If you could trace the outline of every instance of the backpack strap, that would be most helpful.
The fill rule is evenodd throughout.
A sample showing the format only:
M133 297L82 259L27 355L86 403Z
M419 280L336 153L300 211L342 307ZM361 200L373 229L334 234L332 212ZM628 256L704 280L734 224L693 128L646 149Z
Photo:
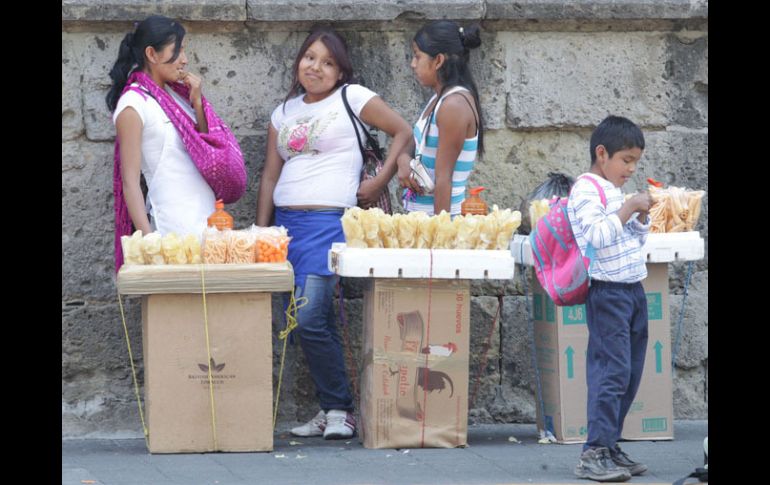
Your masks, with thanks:
M579 178L576 180L585 179L591 182L596 188L599 194L601 202L606 209L607 206L607 201L605 193L603 189L597 181L592 177L585 175L578 177ZM589 276L593 263L595 259L595 249L589 241L586 248L585 256L590 260L589 266L587 269ZM589 284L590 287L590 281Z
M583 179L590 181L594 185L598 191L601 201L605 208L607 207L607 201L606 196L604 191L598 182L592 177L586 175L578 177L578 180Z

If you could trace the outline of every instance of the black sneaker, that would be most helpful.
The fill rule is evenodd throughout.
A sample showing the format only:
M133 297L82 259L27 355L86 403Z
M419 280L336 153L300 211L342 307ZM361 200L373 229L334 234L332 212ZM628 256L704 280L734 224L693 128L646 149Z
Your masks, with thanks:
M581 478L589 479L601 482L623 482L631 479L631 473L625 468L618 467L613 461L609 449L604 446L599 448L590 448L584 451L581 455L580 460L574 471L575 475Z
M631 474L633 476L639 475L647 471L648 467L641 463L633 461L626 453L622 451L620 447L616 445L614 450L610 451L613 462L619 467L627 469Z

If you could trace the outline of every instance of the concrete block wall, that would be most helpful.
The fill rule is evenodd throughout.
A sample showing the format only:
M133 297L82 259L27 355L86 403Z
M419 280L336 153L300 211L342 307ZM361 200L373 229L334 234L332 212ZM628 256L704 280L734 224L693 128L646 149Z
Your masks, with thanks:
M251 225L256 213L256 192L263 160L269 114L288 92L294 55L313 24L323 22L341 31L348 41L356 73L411 124L431 94L417 84L409 67L411 38L424 21L442 18L483 25L482 47L471 52L473 74L480 88L485 119L487 151L472 176L471 183L487 186L486 201L518 209L526 196L553 170L577 175L589 167L588 137L598 122L610 113L629 117L644 128L647 146L637 178L626 189L633 192L649 175L672 185L706 189L708 182L708 2L697 0L663 0L659 1L547 0L410 0L391 2L356 0L304 2L292 0L126 1L66 0L62 2L62 432L64 437L111 437L142 435L114 285L112 182L114 130L104 99L119 43L135 22L155 12L181 19L187 27L190 68L204 76L204 92L238 137L245 155L249 177L248 189L242 200L228 207L240 227ZM470 407L470 422L535 422L534 384L522 284L517 282L473 283L471 389L479 388ZM675 417L705 419L708 415L708 257L694 265L676 361L674 400ZM317 410L313 387L300 348L289 346L277 428L310 418ZM360 281L342 282L353 366L360 362L361 308ZM130 338L141 381L141 337L139 300L130 298L125 301ZM687 266L675 263L669 267L673 343ZM485 369L478 370L499 298L502 294L502 315L491 337ZM698 228L708 244L708 195ZM277 376L281 345L275 338L274 367ZM278 315L273 322L276 332L284 326ZM278 297L274 299L274 314L281 315Z

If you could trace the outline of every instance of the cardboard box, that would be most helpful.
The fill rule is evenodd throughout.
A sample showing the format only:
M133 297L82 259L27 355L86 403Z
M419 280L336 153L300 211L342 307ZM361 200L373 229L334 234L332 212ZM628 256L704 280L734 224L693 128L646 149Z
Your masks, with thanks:
M587 436L587 408L586 353L588 341L585 306L557 307L548 296L534 277L533 304L536 350L544 402L545 426L561 443L584 443ZM622 438L632 440L673 439L673 410L669 303L667 263L647 264L648 276L643 282L648 304L648 342L643 373L639 389L624 423ZM538 429L544 429L540 406L536 403Z
M263 292L210 294L206 296L211 362L208 358L202 296L198 294L150 294L142 298L142 322L145 386L145 415L149 431L149 452L154 453L171 453L229 451L271 451L273 446L272 405L272 379L271 294ZM211 364L215 416L213 417L208 371Z
M467 445L468 386L470 302L469 282L465 280L432 280L429 289L428 280L410 279L370 279L364 293L364 359L361 380L361 437L366 448L456 447Z

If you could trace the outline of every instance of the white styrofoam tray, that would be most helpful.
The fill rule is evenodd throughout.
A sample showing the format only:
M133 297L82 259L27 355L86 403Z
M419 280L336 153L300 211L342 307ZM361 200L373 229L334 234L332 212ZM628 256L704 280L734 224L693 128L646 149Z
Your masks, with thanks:
M646 242L642 249L643 256L648 263L659 263L679 261L690 261L703 259L705 252L704 240L696 230L691 232L667 233L654 233L648 234ZM533 262L529 239L528 235L514 235L510 247L511 253L516 260L526 265L531 266Z
M399 249L379 248L349 248L343 243L334 243L328 254L328 269L341 276L352 277L401 278L466 279L513 279L515 263L510 251L504 250Z

